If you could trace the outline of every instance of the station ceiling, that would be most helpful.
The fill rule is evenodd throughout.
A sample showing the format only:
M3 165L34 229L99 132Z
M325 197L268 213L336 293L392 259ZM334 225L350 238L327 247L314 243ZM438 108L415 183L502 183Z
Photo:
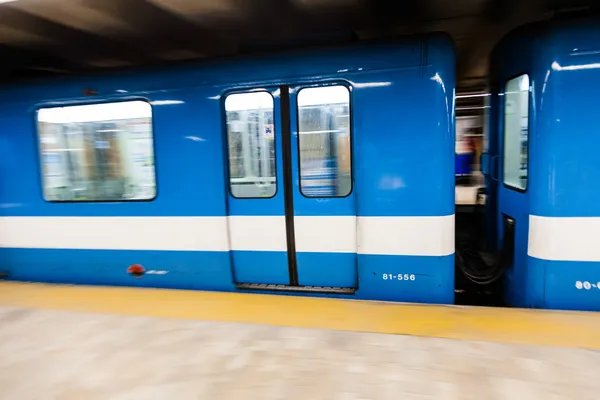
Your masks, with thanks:
M15 80L43 75L76 73L89 70L164 63L262 51L275 51L281 49L434 31L446 31L454 37L459 55L457 71L460 93L484 90L488 56L493 45L506 33L515 27L531 22L551 18L560 10L595 7L595 0L0 0L0 80Z

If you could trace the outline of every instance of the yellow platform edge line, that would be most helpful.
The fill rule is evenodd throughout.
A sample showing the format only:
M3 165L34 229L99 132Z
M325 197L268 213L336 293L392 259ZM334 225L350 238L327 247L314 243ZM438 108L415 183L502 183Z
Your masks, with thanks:
M260 294L118 287L78 286L9 282L0 282L0 306L35 308L84 312L247 323L283 326L408 335L466 340L475 340L522 344L558 346L594 349L600 349L600 313L475 307L408 304Z

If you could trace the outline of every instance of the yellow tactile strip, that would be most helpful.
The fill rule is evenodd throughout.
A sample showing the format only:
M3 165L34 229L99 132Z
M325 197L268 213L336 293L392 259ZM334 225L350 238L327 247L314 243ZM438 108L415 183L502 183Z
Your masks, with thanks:
M470 340L476 340L600 349L600 313L569 312L473 307L422 305L358 301L304 297L174 290L53 285L26 283L0 282L0 305L76 311L237 322L356 331L413 335Z

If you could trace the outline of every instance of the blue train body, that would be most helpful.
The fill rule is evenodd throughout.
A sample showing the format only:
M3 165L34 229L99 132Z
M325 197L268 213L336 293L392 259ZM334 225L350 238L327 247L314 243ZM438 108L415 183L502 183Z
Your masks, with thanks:
M534 25L516 30L499 43L493 54L491 65L492 94L489 149L491 163L488 168L487 181L490 202L487 209L489 236L497 249L502 245L504 215L511 217L516 221L514 261L506 273L506 298L509 304L516 306L565 309L600 310L600 247L596 242L600 229L600 189L596 181L600 166L600 159L596 155L596 146L600 145L597 94L600 87L600 25L598 21L580 20ZM525 121L519 126L518 117Z
M191 289L222 291L307 288L315 293L330 291L332 296L399 301L452 303L454 299L454 49L445 35L430 35L387 44L363 44L304 52L216 61L152 70L130 70L110 74L9 86L0 90L0 268L13 280ZM146 272L139 278L130 273L137 268Z

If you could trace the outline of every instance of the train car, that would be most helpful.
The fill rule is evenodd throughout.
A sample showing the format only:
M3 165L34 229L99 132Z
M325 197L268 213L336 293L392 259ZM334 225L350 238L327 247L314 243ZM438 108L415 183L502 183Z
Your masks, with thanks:
M587 310L600 310L600 247L596 242L600 229L600 189L595 180L600 171L600 159L596 155L596 146L600 145L597 95L600 88L600 22L589 18L546 22L521 28L508 35L496 47L492 56L490 79L492 88L487 175L488 197L488 229L497 249L510 248L513 253L505 275L505 299L509 305L524 307ZM507 229L515 234L506 235Z
M0 89L0 269L9 279L78 284L123 285L205 290L299 293L364 299L440 303L454 302L454 49L451 40L441 33L383 43L357 43L345 46L144 69L10 85Z

